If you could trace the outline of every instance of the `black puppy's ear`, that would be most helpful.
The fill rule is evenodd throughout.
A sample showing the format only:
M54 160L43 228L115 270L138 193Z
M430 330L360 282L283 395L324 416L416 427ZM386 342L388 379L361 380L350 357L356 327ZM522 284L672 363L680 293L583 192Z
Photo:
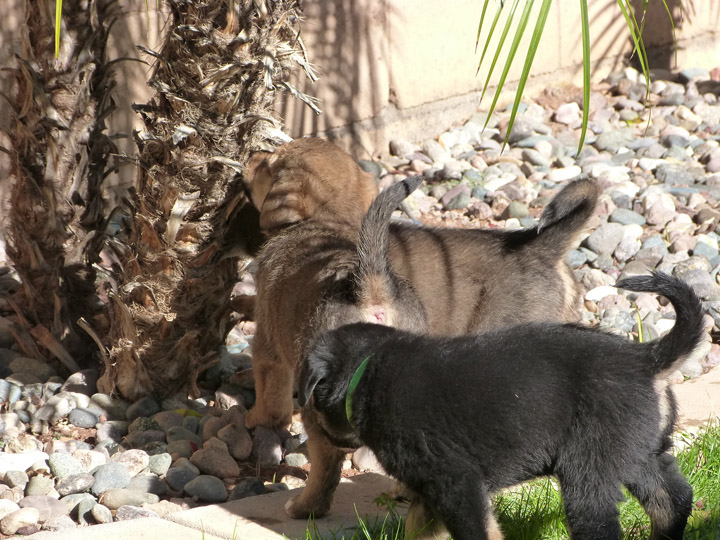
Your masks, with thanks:
M309 355L303 365L300 374L298 386L298 402L302 408L309 400L313 393L316 386L327 374L326 366L324 362L314 355Z

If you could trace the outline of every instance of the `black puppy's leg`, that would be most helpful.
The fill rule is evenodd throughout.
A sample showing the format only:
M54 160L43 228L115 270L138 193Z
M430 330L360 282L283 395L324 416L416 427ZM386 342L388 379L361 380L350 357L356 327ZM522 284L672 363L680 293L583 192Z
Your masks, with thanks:
M648 465L639 478L635 478L626 483L626 487L640 502L651 519L652 527L651 540L678 540L682 539L687 520L692 510L693 496L693 489L680 472L674 457L666 452L657 456L650 456Z
M621 534L617 504L622 498L620 483L598 474L584 474L578 478L559 478L570 534L571 540L619 540Z
M487 518L489 511L488 495L481 484L480 475L472 472L458 478L457 471L445 471L440 468L435 468L431 478L425 478L421 485L411 486L425 499L426 503L445 526L453 540L488 540L487 523Z
M446 540L450 538L449 532L440 519L424 501L416 495L412 494L411 503L406 518L404 540ZM485 525L486 525L487 536L488 540L503 540L503 534L493 512L492 505L488 502Z

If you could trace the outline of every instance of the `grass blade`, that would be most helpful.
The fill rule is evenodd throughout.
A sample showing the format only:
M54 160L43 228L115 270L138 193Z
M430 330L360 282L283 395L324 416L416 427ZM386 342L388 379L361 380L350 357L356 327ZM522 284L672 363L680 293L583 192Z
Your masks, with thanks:
M56 0L55 26L55 58L58 59L59 57L60 35L61 30L62 10L62 0Z
M581 134L577 152L579 154L583 146L586 135L589 118L590 96L590 75L591 77L589 23L587 0L580 0L583 59L583 112Z
M528 49L528 51L521 75L518 83L518 87L512 109L503 146L507 144L523 93L529 74L542 34L552 2L552 0L543 0L538 15L534 31ZM509 68L506 64L506 72L502 75L506 75ZM496 101L499 94L499 90L496 94ZM523 13L524 17L527 14Z
M519 1L520 0L514 0L508 19L504 27L494 56L488 73L480 100L481 102L489 85L491 77L500 55L506 39L516 11ZM501 7L496 14L496 19L498 18L503 8ZM496 96L501 91L501 84L497 89ZM489 39L486 43L486 48L489 43Z
M490 0L485 0L482 11L477 33L476 40L475 51L477 54L477 50L479 43L481 32L486 13ZM489 42L489 37L488 40ZM487 46L487 41L486 44Z

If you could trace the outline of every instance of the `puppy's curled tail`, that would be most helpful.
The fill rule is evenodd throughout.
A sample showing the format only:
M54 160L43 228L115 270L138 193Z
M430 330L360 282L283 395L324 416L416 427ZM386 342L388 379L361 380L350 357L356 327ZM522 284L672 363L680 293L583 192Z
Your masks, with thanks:
M416 189L422 181L422 177L411 177L386 188L375 198L362 221L358 247L360 269L359 276L375 274L384 275L388 273L390 268L387 254L389 223L392 213L408 195Z
M568 248L581 228L591 216L596 206L599 194L599 190L595 182L587 178L581 178L568 184L550 201L543 211L537 227L537 237L534 243L540 243L560 253L564 253Z
M654 362L652 366L653 375L669 369L675 369L676 365L701 344L704 333L703 318L703 311L701 303L691 287L683 281L660 272L655 272L648 276L637 276L624 279L616 283L617 287L638 292L652 292L663 295L671 301L676 313L676 322L670 332L663 337L648 344L652 349Z

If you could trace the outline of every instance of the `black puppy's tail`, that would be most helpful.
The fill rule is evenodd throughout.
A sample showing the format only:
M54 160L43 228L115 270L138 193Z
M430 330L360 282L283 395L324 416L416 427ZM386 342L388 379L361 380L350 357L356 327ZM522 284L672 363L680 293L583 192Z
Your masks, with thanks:
M654 375L674 367L701 344L704 333L703 318L703 311L701 303L691 287L683 281L660 272L656 272L648 276L637 276L624 279L616 283L616 287L638 292L652 292L663 295L671 301L676 313L676 322L670 332L663 337L648 344L652 348L654 361L652 368Z
M411 177L386 188L375 198L362 222L357 250L358 252L359 265L354 277L360 305L370 308L378 308L374 319L368 316L368 321L392 325L392 321L386 320L385 307L390 307L399 294L397 290L397 279L390 266L388 255L388 246L389 224L392 213L406 197L416 189L422 181L422 177Z
M577 234L591 216L596 206L599 194L599 189L595 182L586 178L581 178L570 183L561 190L548 204L543 211L536 230L538 236L532 241L534 245L541 244L560 254L564 254L574 241Z

